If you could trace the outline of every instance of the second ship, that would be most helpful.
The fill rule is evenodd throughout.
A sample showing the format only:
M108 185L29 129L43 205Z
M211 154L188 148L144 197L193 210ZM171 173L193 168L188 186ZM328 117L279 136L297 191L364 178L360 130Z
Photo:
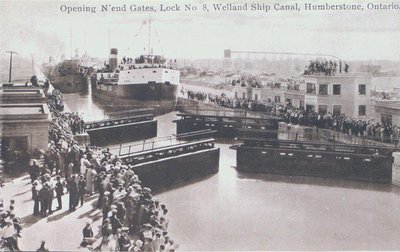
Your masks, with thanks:
M92 84L95 88L95 92L107 96L115 98L125 98L130 100L149 101L156 101L171 100L175 101L180 80L180 72L177 67L176 60L167 61L162 55L148 54L142 55L136 58L124 58L118 63L118 51L115 47L110 50L110 57L109 64L104 68L98 71L96 75L92 77Z

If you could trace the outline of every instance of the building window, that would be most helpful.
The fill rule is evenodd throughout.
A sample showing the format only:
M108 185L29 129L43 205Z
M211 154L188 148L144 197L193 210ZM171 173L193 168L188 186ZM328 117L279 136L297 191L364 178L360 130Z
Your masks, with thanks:
M244 91L242 94L242 98L245 99L246 97L246 93Z
M388 124L392 125L392 115L385 114L381 114L381 120L384 125Z
M360 116L365 116L366 114L366 105L359 105L358 114Z
M360 84L359 87L359 95L366 95L366 85L364 84Z
M274 101L275 99L275 103L280 103L280 96L275 96Z
M340 116L341 112L341 105L333 105L333 111L332 111L334 116Z
M307 83L306 93L309 94L316 94L316 89L315 84L311 83Z
M328 84L320 84L319 87L319 95L328 95Z
M300 108L304 108L304 101L302 100L300 100L300 105L299 103L300 107Z
M286 104L290 106L292 106L292 99L291 98L287 98L286 100Z
M254 96L254 100L256 100L257 102L258 98L258 94L255 94Z
M333 95L341 95L341 85L339 84L334 84L333 87Z
M322 114L326 114L327 112L327 105L318 105L318 113Z
M236 91L235 94L235 98L238 98L238 95Z

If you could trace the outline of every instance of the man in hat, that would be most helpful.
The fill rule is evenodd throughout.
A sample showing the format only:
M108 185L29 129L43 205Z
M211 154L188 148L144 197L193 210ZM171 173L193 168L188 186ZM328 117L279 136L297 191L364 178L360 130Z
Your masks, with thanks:
M105 192L110 190L111 188L111 187L108 180L105 172L100 172L97 182L98 183L99 199L97 204L98 205L96 206L100 208L103 204L102 203L103 197L104 199L104 194Z
M81 159L80 162L80 173L84 175L86 174L86 170L88 166L89 167L91 165L87 158L87 156L88 155L84 154Z
M154 249L153 242L153 238L151 237L147 237L144 242L143 249L144 252L148 252L157 251L155 250Z
M1 237L3 240L4 238L5 244L10 250L11 251L19 251L17 241L14 236L15 234L15 230L13 222L11 219L7 219L6 222L6 226L2 228Z
M112 226L109 218L105 218L107 219L104 219L102 226L102 230L101 235L102 233L103 237L108 237L111 233L112 235Z
M34 202L34 206L33 215L39 215L40 213L40 208L39 210L40 205L39 188L39 181L35 180L33 183L32 188L32 198Z
M161 230L157 229L156 229L155 233L155 237L153 241L153 247L154 251L159 251L160 249L160 247L163 243L164 242L161 237Z
M36 163L36 161L32 161L32 165L29 170L30 177L31 179L31 183L32 183L39 177L40 173L40 169L39 167Z
M41 246L35 251L38 252L48 252L50 251L46 248L45 247L45 241L41 241Z
M92 195L95 190L95 178L97 175L97 173L94 168L90 167L89 167L86 173L86 189L89 195Z
M70 162L66 165L65 170L65 179L69 179L72 174L73 174L74 170L74 163L72 162Z
M128 235L129 228L127 227L122 227L121 230L121 232L118 238L118 242L120 250L121 251L128 251L129 247L131 246L131 242Z
M94 234L91 227L91 221L88 221L86 224L86 225L82 231L83 235L83 240L81 244L82 247L86 247L87 245L91 245L96 240L92 237L94 237Z
M176 250L174 249L178 246L175 245L173 240L169 239L168 242L169 243L166 243L165 249L166 251L170 251L172 252Z
M116 213L117 215L117 211L116 209L112 209L111 212L110 222L111 222L113 233L115 234L117 230L118 229L122 227L121 221L117 218Z
M47 212L49 209L49 213L51 213L51 208L52 196L53 192L49 182L45 182L39 192L39 196L41 205L41 216L43 217L47 216Z
M148 238L153 236L152 231L151 232L152 226L150 224L146 223L147 224L142 225L142 227L139 232L139 239L144 240L146 239L144 238Z
M103 193L105 194L104 195L101 201L102 205L103 220L106 220L104 219L108 218L108 214L111 209L111 202L109 197L110 193L111 192L107 191Z
M58 210L62 209L62 197L64 194L64 187L61 181L61 177L59 176L57 176L56 179L57 181L55 187L56 196L58 204L57 210L58 208Z
M78 190L79 198L81 206L83 206L84 196L86 192L86 181L84 177L85 176L81 174L79 178L78 184L79 192Z
M75 210L78 203L78 191L79 193L78 183L76 180L75 175L72 175L68 182L69 199L69 211L73 211Z
M125 196L126 193L124 189L122 184L119 184L118 187L117 191L116 189L115 192L113 194L113 199L114 201L119 199Z

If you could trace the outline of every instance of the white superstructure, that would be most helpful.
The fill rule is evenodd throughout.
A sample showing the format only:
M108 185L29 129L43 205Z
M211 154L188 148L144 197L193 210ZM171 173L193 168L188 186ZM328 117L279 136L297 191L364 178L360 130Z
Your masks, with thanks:
M120 85L129 85L155 83L164 83L168 84L179 85L180 81L180 72L177 68L175 62L166 63L166 60L162 56L156 55L143 55L134 60L129 58L124 58L116 69L112 72L101 72L97 73L97 79L104 83L110 83Z

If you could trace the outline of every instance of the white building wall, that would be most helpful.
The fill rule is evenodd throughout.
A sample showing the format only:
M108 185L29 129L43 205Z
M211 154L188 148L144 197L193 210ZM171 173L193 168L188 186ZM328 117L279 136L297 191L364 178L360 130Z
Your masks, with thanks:
M333 105L341 105L341 114L343 114L357 118L364 119L368 119L372 116L371 109L371 96L370 92L371 78L368 74L362 73L351 73L349 74L339 74L336 76L305 76L305 83L312 83L316 85L316 95L305 93L305 105L312 105L315 107L315 111L318 112L318 105L327 105L327 111L333 113ZM319 95L319 84L328 84L328 95ZM341 86L341 91L340 95L333 95L333 85L340 84ZM366 105L366 116L359 116L359 105ZM366 84L366 91L365 95L359 95L359 84Z

